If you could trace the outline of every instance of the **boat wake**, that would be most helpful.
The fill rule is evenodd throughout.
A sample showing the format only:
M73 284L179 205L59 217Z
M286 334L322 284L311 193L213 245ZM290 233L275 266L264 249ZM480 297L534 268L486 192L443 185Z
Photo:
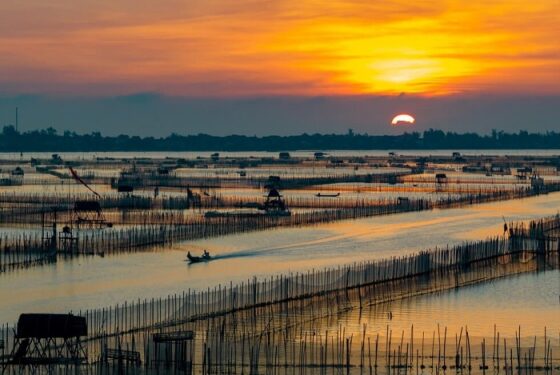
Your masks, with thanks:
M223 259L243 258L259 256L266 255L261 252L252 250L242 250L244 251L239 251L231 253L212 256L212 259L216 260Z

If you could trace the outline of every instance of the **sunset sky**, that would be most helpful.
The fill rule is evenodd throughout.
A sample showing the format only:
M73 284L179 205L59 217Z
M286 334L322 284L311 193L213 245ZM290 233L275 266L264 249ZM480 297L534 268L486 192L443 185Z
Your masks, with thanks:
M401 95L412 96L420 103L477 98L508 98L514 96L558 98L560 94L560 0L417 1L405 0L372 1L368 0L241 0L121 0L109 1L87 0L2 0L0 6L0 110L5 111L24 96L24 107L30 95L43 101L48 100L59 109L47 120L70 127L61 113L76 98L89 103L110 98L148 93L171 100L199 99L247 103L247 98L302 98L327 97L348 100L358 97L383 98ZM46 110L27 106L31 118ZM162 121L189 120L188 113ZM5 113L0 113L0 125L10 119ZM534 110L531 106L527 113L529 119Z

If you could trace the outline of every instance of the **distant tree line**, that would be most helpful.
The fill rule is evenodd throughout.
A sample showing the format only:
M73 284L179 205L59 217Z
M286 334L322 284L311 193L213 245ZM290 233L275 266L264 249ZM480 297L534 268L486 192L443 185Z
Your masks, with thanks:
M345 134L307 134L284 136L245 136L241 135L215 136L205 134L191 135L172 134L161 138L122 135L116 136L102 136L98 131L87 134L79 134L69 131L59 134L55 129L51 128L20 133L12 126L5 126L0 135L0 152L59 151L227 151L279 151L302 150L366 150L417 149L421 150L444 149L560 149L560 132L532 133L523 130L516 133L508 133L500 131L493 131L489 134L465 133L446 132L432 129L421 132L414 132L397 135L379 135L357 134L350 130Z

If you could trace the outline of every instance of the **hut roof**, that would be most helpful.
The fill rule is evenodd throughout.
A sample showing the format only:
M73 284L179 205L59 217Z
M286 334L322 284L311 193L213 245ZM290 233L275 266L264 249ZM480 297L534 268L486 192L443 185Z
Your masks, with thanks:
M77 211L94 211L98 212L101 211L101 207L99 201L91 200L83 200L81 201L76 201L74 205L74 210Z
M87 323L85 317L76 316L69 314L21 314L18 321L17 328L17 338L63 338L87 336Z

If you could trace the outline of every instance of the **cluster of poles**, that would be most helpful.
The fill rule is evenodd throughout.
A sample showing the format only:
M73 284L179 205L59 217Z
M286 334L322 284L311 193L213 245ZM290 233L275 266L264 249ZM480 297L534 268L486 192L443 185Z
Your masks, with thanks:
M436 208L450 208L479 203L518 198L535 194L530 188L516 191L498 191L488 194L460 196L450 196L434 201L426 199L385 199L384 204L370 205L359 205L348 208L343 206L336 209L325 209L294 211L291 216L274 216L263 214L247 216L238 216L232 215L210 218L194 214L190 211L126 210L107 215L109 222L117 225L110 229L97 230L77 228L71 237L59 237L56 248L46 244L43 233L39 230L27 232L17 231L5 234L0 240L0 272L36 266L56 261L56 254L70 256L80 254L97 255L142 251L164 246L169 246L179 242L281 227L294 227L332 222L334 221L425 210ZM71 211L59 213L59 219L71 221Z
M195 199L182 192L175 192L170 195L163 195L155 197L148 191L141 195L133 194L105 193L98 201L102 209L122 211L135 210L169 210L237 208L262 206L265 194L258 190L262 194L252 195L197 195ZM31 225L40 223L44 210L55 210L62 214L69 212L73 209L74 202L91 200L91 195L84 193L74 193L70 194L58 193L11 193L0 193L0 202L4 203L0 213L0 220L6 224ZM302 196L288 194L283 198L288 207L295 209L299 208L312 209L335 209L395 205L400 202L398 197L383 197L363 195L347 196L330 196L326 192L321 196L312 195ZM512 190L495 187L490 189L473 189L467 188L457 192L440 191L437 195L428 194L421 198L406 198L410 200L421 200L431 201L434 206L443 205L450 201L465 202L474 198L480 201L482 196L489 200L492 196L501 199L512 199L535 194L534 190L527 186L523 186ZM372 190L385 192L389 191L407 193L416 191L407 186L398 188L393 186L377 187L370 185L364 187L354 185L345 187L327 186L317 187L312 190L321 191L330 190L339 192L345 190L353 192L362 191L371 192ZM560 190L560 186L548 184L546 192Z
M470 342L468 331L458 333L453 361L447 354L447 333L442 340L438 332L437 367L433 364L435 357L433 353L427 358L424 341L417 347L412 335L406 347L402 337L399 343L394 342L392 333L386 335L386 348L381 356L379 335L374 336L365 329L361 337L348 336L342 331L331 333L310 329L309 325L328 317L338 316L346 311L409 297L448 289L518 273L559 267L559 240L560 216L523 225L510 225L510 238L502 237L432 250L401 257L352 264L339 267L278 276L262 279L253 278L239 284L221 285L202 291L191 290L164 298L129 302L109 308L77 312L88 321L87 346L92 363L107 363L106 350L140 353L129 357L139 359L149 366L155 351L152 338L154 334L175 335L179 332L193 331L198 341L190 365L199 366L202 373L242 372L244 368L253 373L284 371L288 373L315 370L322 375L328 370L382 368L396 372L409 371L418 366L426 366L424 360L431 357L432 368L442 370L449 368L465 369L472 368L472 359L480 360L483 371L489 358L502 362L509 374L515 369L533 370L538 368L551 369L554 363L552 337L548 337L537 366L536 343L521 353L521 331L514 344L505 342L502 348L508 356L501 356L499 337L494 338L491 357L487 352L485 338L479 349ZM0 332L0 338L8 349L13 342L14 326L7 323ZM165 364L183 368L186 360L172 356ZM354 342L359 342L357 351Z

